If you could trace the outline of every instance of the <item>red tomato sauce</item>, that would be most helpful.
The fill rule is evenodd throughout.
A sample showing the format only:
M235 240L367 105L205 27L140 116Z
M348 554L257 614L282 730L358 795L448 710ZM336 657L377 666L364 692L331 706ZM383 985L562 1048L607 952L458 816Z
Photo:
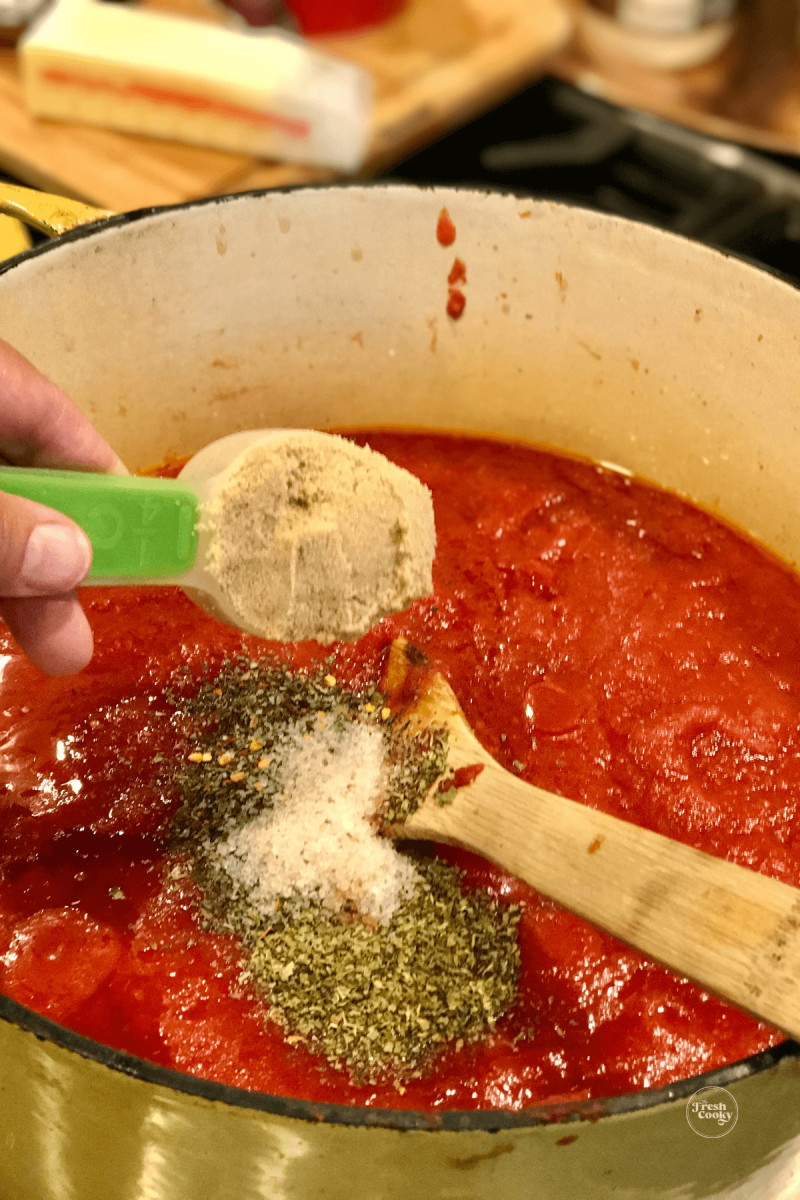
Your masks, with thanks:
M508 1108L657 1087L739 1059L780 1041L780 1035L649 961L476 857L443 847L440 853L464 869L466 884L522 906L519 1002L484 1043L446 1051L428 1075L405 1086L358 1086L266 1023L264 1004L241 981L235 940L201 929L195 885L183 879L167 887L162 837L178 802L163 766L187 753L186 733L163 693L242 651L311 667L332 652L313 643L278 648L216 623L172 589L97 589L84 592L96 639L96 656L80 677L45 680L23 659L7 635L0 637L2 751L0 772L0 988L13 998L87 1036L164 1065L244 1088L339 1103L432 1109ZM793 884L800 885L800 580L729 528L676 498L606 470L525 447L459 437L377 433L358 437L419 476L433 491L439 540L432 595L381 624L359 643L334 647L336 679L355 688L377 678L390 639L405 634L447 675L477 735L501 764L542 786Z

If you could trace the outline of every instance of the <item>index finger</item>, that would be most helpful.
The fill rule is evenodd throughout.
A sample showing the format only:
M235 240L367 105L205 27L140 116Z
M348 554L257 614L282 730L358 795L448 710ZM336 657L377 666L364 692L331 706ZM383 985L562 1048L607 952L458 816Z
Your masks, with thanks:
M0 339L0 457L10 464L39 467L79 467L106 473L127 474L127 469L108 444L69 398L8 343Z

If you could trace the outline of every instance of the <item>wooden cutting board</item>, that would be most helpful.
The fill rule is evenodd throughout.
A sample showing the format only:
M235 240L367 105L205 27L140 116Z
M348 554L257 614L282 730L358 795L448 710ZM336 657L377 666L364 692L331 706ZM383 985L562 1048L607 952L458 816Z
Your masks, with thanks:
M571 19L561 0L410 0L408 8L397 18L378 29L353 36L316 40L319 46L372 70L377 96L371 147L362 175L368 176L524 87L544 71L545 64L570 35ZM334 179L330 170L265 162L241 155L176 144L74 124L32 119L25 107L14 54L0 51L0 169L22 182L119 211L259 187L272 187ZM214 19L214 12L201 0L148 0L149 6Z

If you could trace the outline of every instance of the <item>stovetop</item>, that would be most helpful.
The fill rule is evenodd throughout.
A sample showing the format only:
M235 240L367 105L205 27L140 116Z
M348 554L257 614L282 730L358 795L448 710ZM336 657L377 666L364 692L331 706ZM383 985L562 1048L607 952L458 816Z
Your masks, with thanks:
M643 113L621 109L553 79L546 79L386 172L381 178L420 183L468 186L570 202L654 224L763 263L800 285L800 160L758 153L686 130Z

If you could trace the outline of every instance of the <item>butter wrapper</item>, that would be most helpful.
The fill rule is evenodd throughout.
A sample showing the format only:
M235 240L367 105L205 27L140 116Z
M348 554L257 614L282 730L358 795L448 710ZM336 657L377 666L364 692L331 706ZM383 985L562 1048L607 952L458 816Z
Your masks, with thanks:
M88 123L122 131L222 149L260 157L329 167L344 172L355 172L365 159L371 127L372 77L360 67L310 49L300 40L282 32L252 34L199 21L89 0L60 0L21 40L19 52L26 103L34 116Z

